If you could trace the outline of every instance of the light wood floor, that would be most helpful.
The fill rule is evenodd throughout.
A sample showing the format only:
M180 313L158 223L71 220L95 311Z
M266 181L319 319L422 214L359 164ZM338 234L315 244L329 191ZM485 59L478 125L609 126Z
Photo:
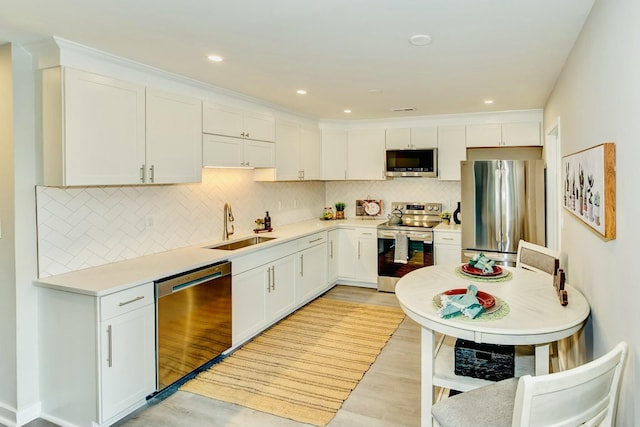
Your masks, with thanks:
M420 425L420 330L418 324L406 317L371 367L327 427L407 427ZM305 427L309 425L228 403L181 391L177 391L162 400L152 399L147 405L115 425L127 427L176 427L197 425L220 427L268 427L272 426ZM346 286L336 286L326 294L332 298L376 305L398 306L395 294L383 293L370 289ZM27 427L50 427L54 425L37 419Z

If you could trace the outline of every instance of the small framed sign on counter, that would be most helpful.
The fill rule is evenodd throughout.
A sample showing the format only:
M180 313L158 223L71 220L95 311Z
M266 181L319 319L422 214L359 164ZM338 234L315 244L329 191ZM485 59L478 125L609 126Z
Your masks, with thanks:
M562 157L562 168L564 175L563 190L564 188L563 203L564 208L595 232L605 239L609 240L616 238L615 143L608 142Z

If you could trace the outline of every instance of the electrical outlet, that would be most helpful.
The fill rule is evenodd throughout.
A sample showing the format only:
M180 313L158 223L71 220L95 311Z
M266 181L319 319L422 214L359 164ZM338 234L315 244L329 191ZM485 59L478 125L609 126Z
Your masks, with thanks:
M283 206L282 201L278 201L278 210L282 210Z
M293 201L293 208L296 209L298 205L298 202L295 198Z

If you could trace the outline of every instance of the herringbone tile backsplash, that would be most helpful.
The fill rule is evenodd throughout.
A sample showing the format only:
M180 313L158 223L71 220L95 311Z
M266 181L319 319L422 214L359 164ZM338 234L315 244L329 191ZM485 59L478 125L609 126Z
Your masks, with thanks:
M203 182L198 184L147 186L66 188L37 187L37 210L39 274L44 277L192 245L221 240L222 234L224 202L232 204L236 236L250 233L255 226L254 219L263 217L269 209L274 228L299 221L320 217L323 207L343 200L347 205L347 217L354 216L355 200L369 197L384 200L386 207L393 201L418 200L454 203L459 199L460 189L459 182L446 183L431 179L401 180L376 182L253 182L253 171L240 169L203 169Z

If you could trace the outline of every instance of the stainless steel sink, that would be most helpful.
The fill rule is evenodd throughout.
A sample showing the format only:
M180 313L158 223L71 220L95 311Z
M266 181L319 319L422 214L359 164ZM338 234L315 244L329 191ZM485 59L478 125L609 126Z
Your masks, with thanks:
M227 243L223 243L207 247L208 249L229 250L235 250L250 246L269 241L275 239L275 237L269 237L257 236Z

